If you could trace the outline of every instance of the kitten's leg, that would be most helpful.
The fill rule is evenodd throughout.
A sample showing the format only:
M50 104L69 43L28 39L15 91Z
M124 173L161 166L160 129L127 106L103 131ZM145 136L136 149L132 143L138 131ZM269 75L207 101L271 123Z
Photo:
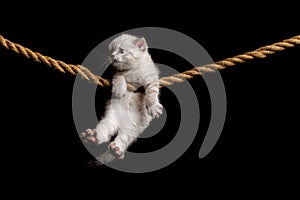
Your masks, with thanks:
M113 97L117 98L121 98L124 97L127 91L127 87L125 79L123 75L122 74L116 73L113 78L112 81L112 93Z
M108 110L103 118L103 119L100 120L95 129L91 130L92 129L88 129L82 133L81 134L81 138L82 136L84 142L88 143L89 142L100 144L104 142L108 142L111 138L116 132L118 128L118 124L116 118L114 114L111 110Z
M119 124L118 126L118 122L112 110L108 110L103 118L100 120L95 129L96 136L96 140L97 144L100 144L104 142L108 142L111 138L117 131Z
M132 131L131 134L128 134L127 131L119 131L118 135L117 136L114 141L109 144L109 148L115 156L119 158L120 159L124 159L124 153L127 149L129 146L131 144L137 139L138 135L139 134L132 134Z
M146 86L145 95L145 101L147 108L147 110L150 116L156 118L154 117L159 117L162 113L163 106L159 103L158 94L159 96L159 83L151 83Z

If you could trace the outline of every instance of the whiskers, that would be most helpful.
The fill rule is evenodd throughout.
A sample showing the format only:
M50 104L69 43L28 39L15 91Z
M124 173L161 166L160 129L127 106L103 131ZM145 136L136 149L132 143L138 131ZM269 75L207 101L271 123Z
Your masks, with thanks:
M111 64L111 61L109 59L109 55L107 53L103 53L98 51L96 51L97 56L98 55L100 67L106 67Z
M99 60L100 67L106 67L112 63L109 61L110 60L106 58L106 59Z

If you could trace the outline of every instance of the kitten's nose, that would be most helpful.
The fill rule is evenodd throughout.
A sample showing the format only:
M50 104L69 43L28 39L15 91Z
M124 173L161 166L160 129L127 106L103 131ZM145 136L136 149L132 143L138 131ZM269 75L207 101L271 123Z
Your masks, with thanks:
M112 55L111 58L111 62L119 62L119 60L116 56Z
M115 55L111 55L110 58L112 62L116 60Z

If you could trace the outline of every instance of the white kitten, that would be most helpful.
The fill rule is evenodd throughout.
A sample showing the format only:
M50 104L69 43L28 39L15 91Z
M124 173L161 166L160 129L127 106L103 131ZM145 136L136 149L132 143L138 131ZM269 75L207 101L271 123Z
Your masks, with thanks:
M104 115L94 130L89 129L81 134L85 141L99 144L110 141L112 136L116 135L114 141L109 144L109 149L113 155L121 159L124 159L124 152L132 142L136 140L141 133L147 128L152 119L162 114L162 106L159 102L159 72L151 58L150 54L148 52L148 47L145 39L126 34L123 34L116 38L109 44L110 58L112 65L116 70L115 74L112 81L112 98L108 104ZM127 82L133 85L137 88L144 88L143 92L131 92L127 90ZM101 161L106 160L108 158L102 158ZM102 155L108 156L107 153Z

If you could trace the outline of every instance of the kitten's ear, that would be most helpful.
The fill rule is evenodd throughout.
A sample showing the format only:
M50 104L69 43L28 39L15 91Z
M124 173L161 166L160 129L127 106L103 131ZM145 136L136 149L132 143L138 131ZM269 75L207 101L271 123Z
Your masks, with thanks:
M145 38L139 38L135 40L135 45L140 49L144 51L145 50L149 47L148 46L146 42Z

